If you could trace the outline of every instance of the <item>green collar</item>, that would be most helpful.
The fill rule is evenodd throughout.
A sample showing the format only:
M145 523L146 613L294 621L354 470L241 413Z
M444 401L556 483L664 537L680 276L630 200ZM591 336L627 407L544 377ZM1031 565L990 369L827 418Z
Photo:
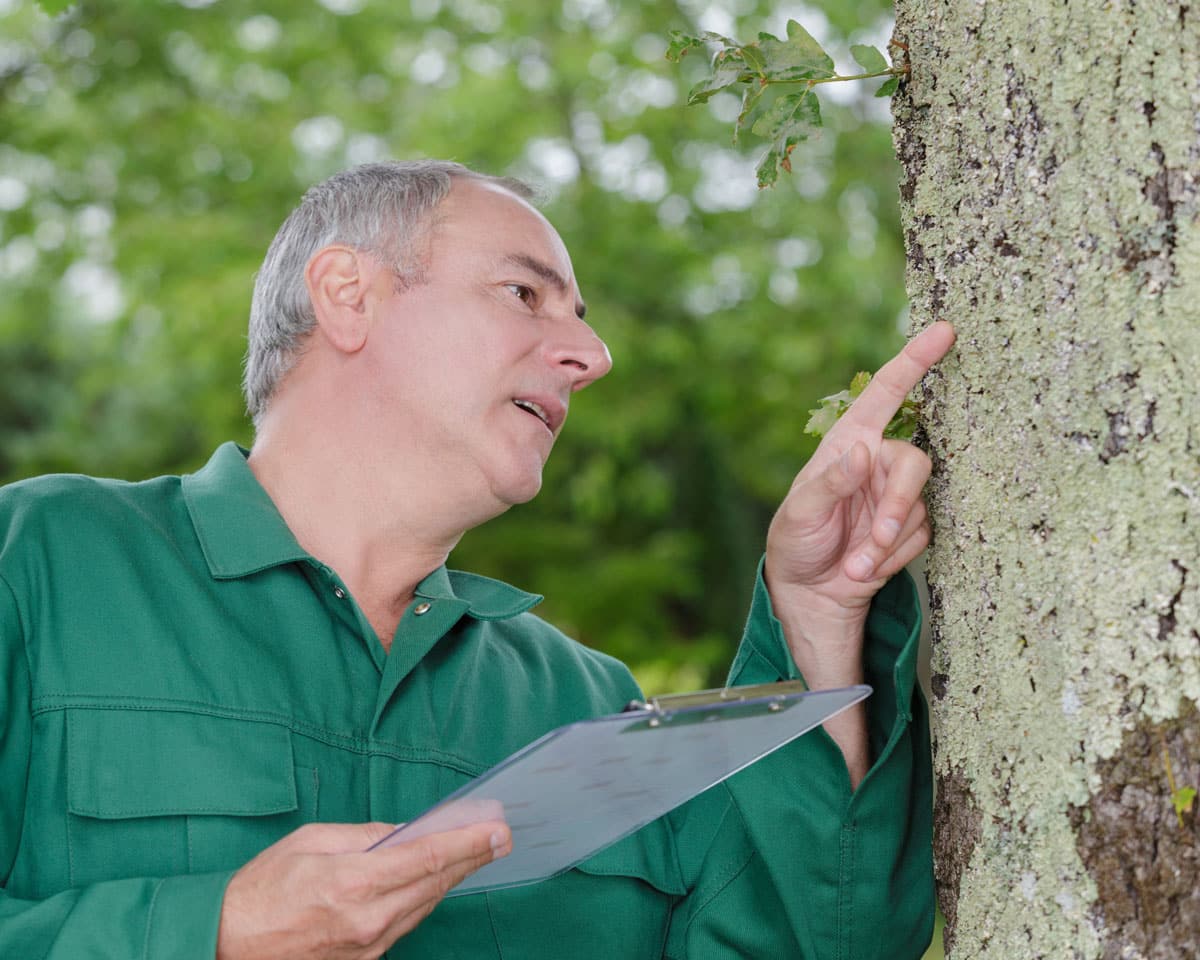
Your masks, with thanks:
M236 579L291 562L320 563L300 546L270 498L254 476L247 463L247 451L231 441L220 446L202 469L181 479L183 495L211 575L216 579ZM452 599L468 603L467 613L477 619L494 620L511 618L532 608L543 598L484 576L448 570L443 564L423 579L414 592L424 599Z

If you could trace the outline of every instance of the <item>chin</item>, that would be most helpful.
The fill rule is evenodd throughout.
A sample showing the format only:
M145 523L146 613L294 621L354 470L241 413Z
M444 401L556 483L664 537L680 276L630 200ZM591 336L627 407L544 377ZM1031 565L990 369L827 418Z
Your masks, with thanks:
M530 472L524 472L520 475L499 479L492 484L492 493L504 504L505 508L529 502L537 496L542 486L542 474L540 469Z
M534 482L525 484L524 486L512 492L512 496L506 502L511 506L526 503L535 498L540 491L542 484L540 474Z

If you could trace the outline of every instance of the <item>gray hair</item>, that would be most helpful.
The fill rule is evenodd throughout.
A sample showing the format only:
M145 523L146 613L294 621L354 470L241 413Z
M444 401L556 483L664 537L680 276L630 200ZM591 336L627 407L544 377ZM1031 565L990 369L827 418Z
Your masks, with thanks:
M434 209L447 196L456 177L495 184L526 200L533 198L533 190L519 180L476 173L456 162L425 160L368 163L349 168L310 188L274 237L256 278L251 307L243 387L248 412L257 425L278 385L297 361L317 321L303 276L310 260L320 250L332 244L345 244L374 255L395 270L400 286L422 282L422 261L415 244L422 238Z

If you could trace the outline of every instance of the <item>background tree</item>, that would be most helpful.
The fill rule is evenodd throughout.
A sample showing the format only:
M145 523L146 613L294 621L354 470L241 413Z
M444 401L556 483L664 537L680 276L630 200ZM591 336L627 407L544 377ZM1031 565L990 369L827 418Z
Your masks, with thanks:
M825 137L807 148L803 169L760 198L752 173L761 147L728 142L737 97L719 94L703 109L680 108L702 60L675 67L663 59L670 29L781 33L789 11L755 0L653 4L599 0L409 0L158 0L131 4L85 0L53 19L30 0L0 0L0 480L63 469L135 478L198 467L216 442L251 439L238 388L251 281L271 236L306 186L349 163L381 157L448 156L483 169L527 176L545 185L547 213L566 238L595 323L612 348L617 368L604 384L579 396L537 501L468 536L450 561L549 595L540 612L578 637L631 662L645 685L657 690L717 683L734 646L769 514L813 445L801 430L815 401L888 356L902 340L902 256L886 105L863 90L827 107ZM850 65L848 42L887 40L891 8L882 0L829 0L806 8L804 22Z
M1200 410L1194 382L1200 359L1200 122L1200 8L1180 1L898 0L897 37L908 45L912 74L897 100L896 146L906 172L901 191L914 322L951 318L961 331L955 357L927 381L927 431L937 467L932 502L936 534L929 567L933 602L938 875L952 956L978 958L1192 958L1200 938L1200 884L1194 792L1200 773Z

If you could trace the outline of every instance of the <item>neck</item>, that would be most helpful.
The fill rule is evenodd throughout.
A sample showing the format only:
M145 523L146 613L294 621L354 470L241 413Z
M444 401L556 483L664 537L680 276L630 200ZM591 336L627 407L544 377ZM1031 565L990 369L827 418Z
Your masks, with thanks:
M353 442L333 424L324 428L302 418L268 421L261 425L248 461L251 469L276 506L298 542L310 554L337 572L371 623L385 649L389 649L396 627L419 582L443 563L466 530L489 517L474 518L469 504L455 502L455 491L437 477L436 465L415 458L399 473L380 473L364 453L370 446ZM288 423L304 423L305 429L288 429Z

